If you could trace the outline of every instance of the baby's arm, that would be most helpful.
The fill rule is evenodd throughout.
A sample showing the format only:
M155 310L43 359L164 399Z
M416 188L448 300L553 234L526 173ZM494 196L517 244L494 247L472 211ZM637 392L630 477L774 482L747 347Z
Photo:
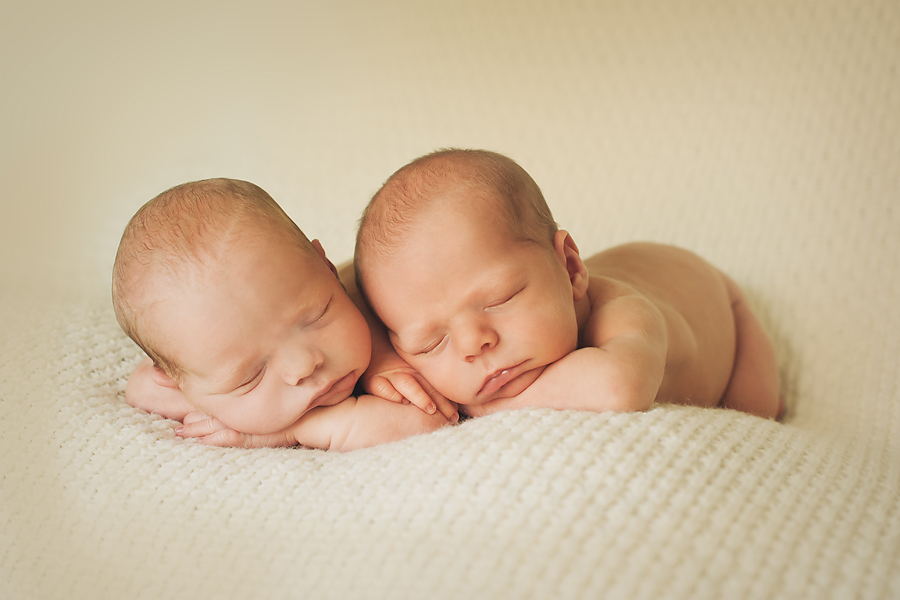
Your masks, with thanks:
M369 366L360 379L364 389L369 393L393 402L411 403L429 414L439 412L453 423L457 422L459 418L456 405L448 400L441 394L423 377L396 353L391 344L386 330L381 322L370 310L357 288L353 263L343 264L338 271L338 275L350 298L357 306L368 323L371 332L372 344L371 360Z
M471 416L479 416L502 410L528 407L625 412L646 410L653 402L661 384L666 364L667 346L666 323L660 310L644 297L635 295L618 297L607 302L593 312L585 330L583 347L547 366L535 382L516 397L492 401L481 405L464 407L464 411Z
M150 358L145 357L129 378L125 393L126 402L131 406L175 420L182 421L187 414L195 410L188 402L184 395L167 376L154 366Z
M333 406L314 410L299 421L295 432L298 444L343 452L395 441L436 430L450 423L439 411L429 415L413 405L388 402L376 396L364 395L352 398Z
M241 447L245 448L291 446L299 444L307 447L343 452L390 442L435 430L448 424L447 419L440 413L428 414L409 404L392 403L374 396L364 395L357 398L352 397L336 405L312 409L290 427L280 432L258 435L245 434L227 428L216 419L205 417L196 412L185 419L185 425L177 431L181 437L198 437L206 445Z

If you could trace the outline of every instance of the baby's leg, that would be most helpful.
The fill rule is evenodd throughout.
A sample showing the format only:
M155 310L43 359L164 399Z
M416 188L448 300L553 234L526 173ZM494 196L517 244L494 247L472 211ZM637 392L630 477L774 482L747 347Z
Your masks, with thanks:
M779 379L773 346L767 334L751 310L742 292L730 278L724 276L732 306L736 330L736 346L734 364L730 380L723 397L723 406L770 419L780 417L784 410L784 406L779 389Z

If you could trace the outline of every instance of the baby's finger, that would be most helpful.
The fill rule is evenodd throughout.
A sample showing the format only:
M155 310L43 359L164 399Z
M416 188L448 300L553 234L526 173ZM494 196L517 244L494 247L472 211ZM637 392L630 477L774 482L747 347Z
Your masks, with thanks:
M446 417L451 424L456 424L459 420L459 415L456 404L446 398L441 394L435 390L430 395L437 408L438 411Z
M226 428L201 437L199 441L206 445L222 447L244 447L244 434L231 429Z
M289 446L293 444L286 432L280 432L272 434L257 435L241 433L231 429L222 429L210 435L205 436L201 440L203 444L222 447L258 448L269 447L280 447Z
M194 411L187 413L182 421L185 424L198 422L198 421L210 419L211 417L201 412L197 411Z
M186 416L184 424L175 431L176 435L183 437L202 437L210 435L216 432L227 428L218 419L211 417L200 418L199 420L188 419L191 415Z
M423 390L422 386L416 378L409 373L397 372L392 374L391 384L405 399L425 412L429 414L434 414L437 409L430 396Z
M426 380L420 377L416 377L416 380L419 384L424 392L431 398L432 402L436 405L438 412L444 415L451 424L457 423L459 419L459 415L456 404L449 400L439 392Z
M404 397L391 383L388 379L380 375L370 378L366 386L366 391L373 396L377 396L386 400L397 403L403 403Z

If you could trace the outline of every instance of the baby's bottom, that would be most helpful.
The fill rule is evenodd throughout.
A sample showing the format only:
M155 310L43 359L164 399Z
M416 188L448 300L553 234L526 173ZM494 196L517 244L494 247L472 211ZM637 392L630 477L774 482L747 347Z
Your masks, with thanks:
M773 347L767 334L751 310L742 292L730 278L724 276L733 311L736 330L736 344L734 364L731 376L723 397L722 406L770 419L780 417L784 412L784 403L780 394L778 370Z

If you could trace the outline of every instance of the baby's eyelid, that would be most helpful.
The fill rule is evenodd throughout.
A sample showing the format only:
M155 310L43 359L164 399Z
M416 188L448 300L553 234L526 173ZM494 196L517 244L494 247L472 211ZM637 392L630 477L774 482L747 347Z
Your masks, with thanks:
M431 353L439 347L445 338L445 336L428 345L427 347L420 351L415 353L418 356L425 355Z
M324 307L320 313L312 320L307 324L311 325L321 320L327 313L332 303L334 296L332 295L329 299Z
M266 369L266 365L263 365L260 369L256 371L254 375L236 388L236 391L239 391L258 382L261 378Z
M503 305L507 303L524 290L524 286L523 288L519 289L503 300L488 306L488 308L495 308Z
M334 296L332 295L329 299L322 311L320 315L318 316L316 320L320 320L328 311L332 303Z

